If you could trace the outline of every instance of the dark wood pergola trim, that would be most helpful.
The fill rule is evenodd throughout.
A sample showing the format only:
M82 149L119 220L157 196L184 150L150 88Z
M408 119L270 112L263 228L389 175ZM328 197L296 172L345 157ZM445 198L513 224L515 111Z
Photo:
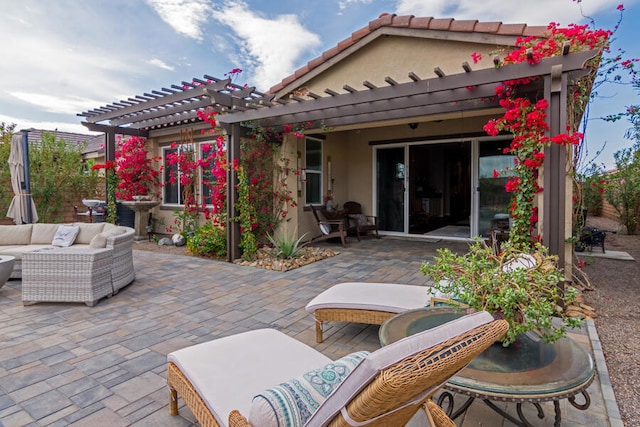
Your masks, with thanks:
M566 105L567 87L576 79L583 76L585 62L601 53L595 50L542 59L538 64L519 63L490 69L473 70L466 62L462 64L463 73L447 76L438 68L433 69L437 77L422 79L414 73L409 73L410 82L399 83L389 76L385 80L388 86L378 87L365 81L361 90L345 85L342 94L327 87L324 97L310 92L305 98L293 95L275 100L273 95L256 92L254 87L242 87L205 75L206 80L194 79L194 83L183 83L182 87L176 86L115 103L79 114L86 119L86 126L99 126L99 122L109 122L105 126L117 134L126 134L125 129L151 132L163 127L184 125L198 121L197 110L207 107L218 113L216 119L229 135L227 158L230 163L240 158L240 137L244 126L279 127L288 124L312 122L318 126L334 127L378 123L390 120L407 120L451 112L487 110L499 106L495 99L495 89L505 81L535 77L542 78L525 88L527 92L542 92L550 102L548 118L552 136L563 132L566 121ZM561 147L550 147L553 153L545 161L545 184L544 201L544 242L551 252L564 259L564 154L560 153ZM228 232L228 257L230 262L239 255L239 227L230 221ZM236 194L230 189L228 196L229 219L234 216ZM228 183L235 183L235 174L230 173Z
M585 62L597 55L598 51L594 50L545 59L534 65L526 63L514 64L496 68L471 71L448 76L434 70L442 76L423 80L413 73L408 74L413 81L399 84L387 77L388 86L377 88L367 82L363 82L364 89L359 91L345 86L346 93L338 93L330 88L325 91L330 96L318 97L314 94L309 94L311 99L294 98L285 104L276 104L267 107L250 109L220 115L217 120L223 123L236 123L256 121L263 127L322 120L326 126L331 119L335 125L345 125L364 124L381 120L376 114L385 114L389 118L409 118L449 111L477 110L495 107L497 103L488 99L494 97L496 87L507 81L551 74L552 68L561 64L563 73L583 69ZM469 70L468 64L464 63L463 69ZM464 101L470 101L465 105L460 105Z

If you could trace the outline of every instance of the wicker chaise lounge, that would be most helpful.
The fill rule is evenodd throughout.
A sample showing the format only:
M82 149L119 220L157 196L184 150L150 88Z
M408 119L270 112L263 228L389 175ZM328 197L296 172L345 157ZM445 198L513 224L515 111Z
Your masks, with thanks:
M323 322L350 322L380 325L394 315L409 310L429 306L433 299L431 287L385 283L346 282L335 285L319 294L306 305L306 311L315 316L316 324L316 341L319 343L323 341Z
M167 379L170 392L170 414L178 415L178 394L182 397L202 426L246 426L265 427L281 425L332 426L362 425L375 426L403 426L423 407L431 426L456 426L430 398L452 376L462 369L477 355L506 333L508 326L505 320L495 320L487 312L477 312L403 339L371 353L358 352L333 361L314 349L278 331L265 329L238 334L185 348L169 354Z

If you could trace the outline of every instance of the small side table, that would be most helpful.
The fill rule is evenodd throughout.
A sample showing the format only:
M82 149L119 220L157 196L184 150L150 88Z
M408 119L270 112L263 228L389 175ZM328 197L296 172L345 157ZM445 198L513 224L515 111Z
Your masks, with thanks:
M15 261L15 257L11 256L4 255L0 257L0 288L4 286L4 285L10 277L13 270L14 265Z

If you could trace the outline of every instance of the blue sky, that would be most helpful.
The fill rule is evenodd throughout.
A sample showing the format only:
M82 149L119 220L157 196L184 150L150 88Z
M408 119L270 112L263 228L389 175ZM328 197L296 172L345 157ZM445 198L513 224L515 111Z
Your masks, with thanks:
M265 91L298 68L347 37L384 12L420 16L545 25L552 21L562 24L587 22L584 16L592 17L598 27L612 29L619 17L615 7L622 2L625 7L623 22L613 47L625 49L628 57L640 57L637 41L640 37L640 0L621 1L601 0L539 0L535 1L511 0L321 0L23 0L0 0L0 36L3 58L0 62L0 121L17 124L17 128L58 129L64 131L88 133L80 124L79 112L208 74L219 78L235 67L245 70L235 83L248 83ZM610 124L593 119L587 128L587 148L591 157L606 143L604 154L599 160L611 166L614 151L630 143L623 138L629 123ZM630 87L611 85L600 89L601 96L591 109L591 118L624 110L627 105L640 103L640 97Z

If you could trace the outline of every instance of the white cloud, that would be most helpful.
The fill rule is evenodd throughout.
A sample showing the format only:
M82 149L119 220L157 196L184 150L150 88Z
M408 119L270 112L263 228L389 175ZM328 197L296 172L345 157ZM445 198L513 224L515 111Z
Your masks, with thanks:
M10 95L21 101L38 106L41 110L53 113L64 114L73 114L93 108L97 106L96 100L69 95L51 95L42 93L15 91L17 92L9 92Z
M46 106L47 111L59 113L69 113L73 105L85 105L85 100L95 106L122 93L130 93L132 89L127 87L126 82L113 78L116 73L137 73L136 64L128 62L125 58L103 52L99 48L72 46L50 33L34 33L24 33L3 46L3 55L11 60L0 61L0 73L3 77L0 83L0 102L9 96L40 107L42 101ZM77 98L72 94L82 94L83 98ZM77 109L72 113L81 111Z
M265 18L250 10L248 6L243 0L229 1L225 6L213 12L213 17L222 24L229 26L241 40L237 44L242 48L237 59L249 66L251 76L250 81L261 90L265 90L293 72L296 61L302 53L320 45L321 41L318 35L309 31L303 27L296 16L291 14L280 15L273 19Z
M98 133L89 131L86 127L78 123L71 123L56 121L40 121L14 117L0 114L0 121L9 124L16 124L15 132L24 129L31 129L56 130L64 132L70 132L91 135L97 135Z
M175 67L169 65L160 59L156 58L154 58L146 62L149 64L156 67L170 71L174 71Z
M525 2L521 1L489 0L478 1L458 0L431 0L427 2L423 0L397 0L396 13L401 15L432 16L437 18L476 19L483 21L501 21L505 23L526 23L530 25L546 25L552 22L558 22L565 25L570 23L582 21L580 6L570 0L541 0ZM608 8L612 10L617 6L610 0L593 0L580 2L585 15L591 15Z
M208 0L147 0L147 3L155 10L158 15L178 33L201 42L203 38L203 30L202 28L207 21L210 11L210 5Z
M364 4L371 4L373 0L340 0L338 3L339 9L342 10L346 9L349 5L354 4L359 4L357 3Z

